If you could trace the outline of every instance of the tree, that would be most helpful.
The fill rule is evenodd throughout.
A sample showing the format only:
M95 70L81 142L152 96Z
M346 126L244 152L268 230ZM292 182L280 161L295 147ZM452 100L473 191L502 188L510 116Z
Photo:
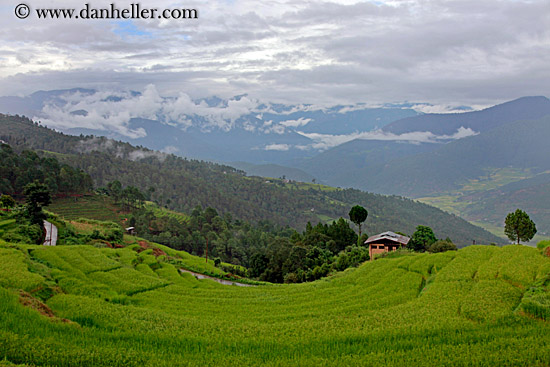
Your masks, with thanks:
M115 181L109 182L107 186L109 193L113 198L116 204L120 200L122 192L122 185L120 181L116 180Z
M15 200L9 195L5 194L3 194L0 198L0 206L4 208L9 209L15 206L16 204Z
M352 207L349 213L350 220L358 226L359 230L359 237L361 237L361 224L367 219L368 215L368 211L364 208L362 206L357 205L353 207Z
M42 212L42 207L49 205L51 202L51 196L48 187L44 184L35 181L25 186L24 190L24 194L26 197L26 205L27 213L29 217L32 224L37 224L41 226L43 225L43 220L46 219L46 215Z
M514 213L509 213L505 219L505 233L510 240L517 243L519 245L521 241L528 242L533 238L537 231L535 224L523 210L517 209Z
M417 226L416 230L413 235L407 246L410 249L417 251L424 251L428 249L431 245L437 241L433 231L430 227L421 225Z

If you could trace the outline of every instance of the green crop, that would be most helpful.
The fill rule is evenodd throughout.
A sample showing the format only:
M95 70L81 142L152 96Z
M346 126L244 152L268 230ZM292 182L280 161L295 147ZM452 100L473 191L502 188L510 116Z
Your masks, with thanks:
M550 300L548 296L550 261L534 249L523 246L494 247L474 246L455 252L414 255L376 260L313 283L243 287L221 285L211 280L198 280L190 274L177 271L185 266L214 272L220 270L200 259L178 251L162 248L167 255L155 256L150 249L137 253L138 245L120 249L95 248L90 246L0 248L0 265L17 263L17 277L0 270L0 360L16 364L78 366L82 365L107 366L367 366L549 366L550 360ZM18 302L18 291L48 282L57 284L60 289L46 302L56 317L47 317ZM41 275L30 271L41 268Z

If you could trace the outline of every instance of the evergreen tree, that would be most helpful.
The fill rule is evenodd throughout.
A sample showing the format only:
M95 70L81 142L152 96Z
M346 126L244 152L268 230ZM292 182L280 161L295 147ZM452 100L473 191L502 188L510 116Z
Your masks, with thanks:
M508 214L505 220L505 233L510 240L515 242L515 240L519 246L521 240L522 241L527 242L531 240L537 232L536 225L524 211L518 209L514 212Z

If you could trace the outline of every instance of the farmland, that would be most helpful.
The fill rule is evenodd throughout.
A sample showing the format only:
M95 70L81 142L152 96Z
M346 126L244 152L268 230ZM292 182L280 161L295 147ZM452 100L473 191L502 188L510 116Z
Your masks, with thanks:
M89 196L73 197L61 198L57 198L47 209L66 219L73 220L81 218L86 218L104 221L110 221L119 222L126 216L121 211L120 206L113 203L112 199L106 196L94 195Z
M150 249L141 252L136 244L117 249L76 246L47 247L4 244L0 248L2 269L9 263L9 271L0 271L0 358L15 364L55 365L164 366L208 366L223 365L312 366L371 365L412 366L468 365L491 366L546 366L550 364L549 279L550 261L535 249L522 246L471 246L459 251L436 254L418 254L378 260L315 282L295 285L263 285L245 288L220 285L210 280L197 280L192 275L178 273L179 261L204 267L208 264L185 253L160 247L168 252L160 256ZM51 310L52 315L39 314L37 304ZM34 308L21 303L30 297L35 299Z

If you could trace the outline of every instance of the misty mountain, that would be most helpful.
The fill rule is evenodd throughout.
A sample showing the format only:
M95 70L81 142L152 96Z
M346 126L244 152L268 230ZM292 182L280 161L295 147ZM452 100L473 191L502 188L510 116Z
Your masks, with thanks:
M383 127L382 130L396 134L400 134L417 131L429 131L436 135L451 135L456 132L460 127L469 128L477 132L484 132L513 121L539 118L550 114L550 100L542 96L524 97L479 111L475 111L462 113L442 114L428 114L401 119L393 122Z
M371 175L367 183L375 192L401 194L411 197L426 196L458 189L469 180L486 176L489 170L496 168L513 168L523 170L531 170L533 174L550 169L550 145L547 140L550 135L550 115L539 119L515 122L500 126L489 131L442 145L438 149L391 161L379 172L375 175ZM401 180L390 180L400 174Z
M314 156L327 145L318 146L317 135L330 137L371 131L401 118L419 115L410 105L386 105L374 108L363 104L322 108L309 105L284 105L259 102L243 95L227 99L213 97L194 100L184 94L174 97L161 97L153 87L141 92L106 92L83 89L40 91L26 97L0 97L0 112L24 115L42 121L44 125L66 133L103 136L158 150L166 151L187 157L219 161L242 161L257 164L280 164Z
M362 140L355 140L323 152L313 158L304 160L296 166L330 184L345 187L353 187L386 194L396 194L414 197L426 196L457 189L469 180L485 175L487 169L509 167L539 170L550 165L550 161L547 157L550 152L546 141L550 133L548 119L527 120L530 116L550 115L550 101L543 97L526 97L478 112L468 112L457 115L427 115L403 119L386 126L384 130L393 130L397 132L397 128L407 124L415 125L414 132L431 124L438 127L438 132L448 136L457 125L456 120L457 116L461 116L461 123L471 128L479 129L479 135L465 137L457 140L411 144L406 142ZM482 119L483 115L488 119L485 125ZM525 121L517 121L518 117ZM491 129L487 126L497 126Z

